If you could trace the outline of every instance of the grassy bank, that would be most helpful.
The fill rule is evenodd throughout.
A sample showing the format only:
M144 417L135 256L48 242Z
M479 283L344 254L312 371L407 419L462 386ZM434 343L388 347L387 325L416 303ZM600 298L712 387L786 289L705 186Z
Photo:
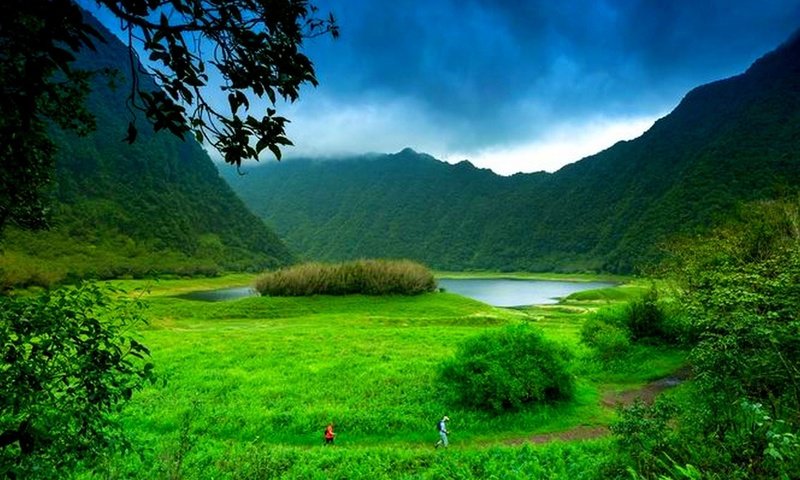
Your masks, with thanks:
M520 310L500 309L450 293L433 293L416 296L367 296L257 297L217 303L200 302L173 297L188 291L246 284L252 279L242 275L217 279L118 282L126 288L148 287L150 327L140 333L165 383L140 392L120 416L141 452L110 459L106 469L120 476L169 476L167 470L179 468L177 478L239 477L248 471L260 479L266 471L282 472L289 478L369 478L369 471L382 472L386 479L406 475L430 478L483 478L491 472L522 479L531 472L552 471L565 478L578 478L563 456L574 456L582 449L598 454L598 447L584 446L534 448L501 446L537 434L607 424L614 412L600 403L604 390L625 388L667 373L683 361L680 352L653 349L637 351L635 361L607 371L586 358L577 334L587 312L598 307L595 300L573 300L568 305ZM461 340L487 330L518 322L532 322L547 335L578 353L576 395L573 401L495 416L448 405L436 386L436 374L442 361L452 355ZM453 447L446 458L429 450L436 439L434 423L444 413L450 415ZM337 424L336 452L320 448L322 428L331 421ZM522 449L539 452L536 457L519 464Z

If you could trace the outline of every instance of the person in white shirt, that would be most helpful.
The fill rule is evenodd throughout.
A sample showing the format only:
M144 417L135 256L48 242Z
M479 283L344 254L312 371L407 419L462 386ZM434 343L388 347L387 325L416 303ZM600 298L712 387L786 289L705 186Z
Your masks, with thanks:
M447 435L450 433L447 429L446 423L450 420L448 416L444 416L438 423L438 431L440 436L440 440L435 444L435 448L439 448L441 446L448 447L448 439Z

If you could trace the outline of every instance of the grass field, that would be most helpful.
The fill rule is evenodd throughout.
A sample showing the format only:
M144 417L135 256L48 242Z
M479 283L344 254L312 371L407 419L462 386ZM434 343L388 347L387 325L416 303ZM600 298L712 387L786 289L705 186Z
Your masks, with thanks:
M181 299L174 296L191 291L249 284L253 277L240 275L214 279L145 281L121 281L116 284L130 291L144 288L150 326L141 332L141 342L148 346L163 382L137 394L120 418L139 451L109 459L103 477L240 478L249 474L306 478L312 473L296 463L320 466L321 478L396 478L399 474L444 479L459 465L473 465L460 478L481 478L486 462L477 459L494 455L489 463L498 472L512 472L515 464L523 466L519 479L541 467L566 476L572 467L560 466L559 456L575 448L602 451L600 446L509 447L504 444L535 434L567 430L580 425L605 425L615 413L599 403L603 391L630 388L673 371L684 361L682 352L642 348L635 351L631 360L608 368L595 363L578 343L578 330L587 313L598 307L598 296L585 294L557 306L502 310L450 293L432 293L418 296L257 297L214 303ZM514 322L533 322L549 337L570 346L578 355L573 371L578 380L574 401L497 416L452 407L435 383L438 366L468 336ZM444 466L432 466L435 421L444 414L450 415L453 447ZM321 433L328 421L337 424L336 452L321 448ZM523 449L536 450L556 464L532 464L515 460ZM632 292L599 294L601 304L626 300ZM375 474L386 465L394 465L383 474ZM347 464L349 473L339 472Z

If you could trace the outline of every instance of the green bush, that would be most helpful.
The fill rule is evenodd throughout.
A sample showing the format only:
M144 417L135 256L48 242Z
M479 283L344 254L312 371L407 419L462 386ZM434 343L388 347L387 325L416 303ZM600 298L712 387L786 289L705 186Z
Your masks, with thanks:
M670 425L678 411L676 407L671 401L660 399L651 405L647 405L638 398L633 404L622 408L619 412L619 417L610 427L613 434L618 448L615 454L619 457L616 464L633 466L635 472L645 478L656 478L656 473L664 468L664 457L658 454L668 453L674 453L675 431Z
M133 338L132 330L145 323L139 302L111 298L121 292L91 284L84 284L74 288L63 288L34 296L0 297L0 358L5 359L0 366L0 478L62 478L63 470L78 462L89 462L125 443L114 415L131 398L132 394L154 379L152 364L146 361L150 351Z
M645 294L625 306L618 306L601 309L589 317L583 325L581 331L581 339L584 344L594 349L601 359L611 360L625 354L633 342L655 342L666 341L673 342L683 336L681 325L683 321L678 308L667 309L664 302L659 300L658 293L655 287L651 287Z
M390 294L413 295L434 291L437 286L432 272L423 265L408 260L360 260L338 264L307 263L264 274L257 279L256 288L262 295L281 296L334 295L362 294L371 295L385 295Z
M659 305L658 290L653 286L641 297L629 304L627 314L626 323L632 340L636 341L641 340L669 340L673 337L666 327L666 317Z
M593 315L584 322L581 331L581 339L584 344L594 349L599 357L604 360L612 360L624 354L630 349L631 343L628 330L617 322L610 322L601 315Z
M529 404L554 401L571 398L574 388L573 379L567 368L571 355L567 349L545 338L530 326L524 324L491 331L468 339L458 348L454 357L443 364L439 373L439 381L457 402L468 407L497 413L512 410L517 410Z

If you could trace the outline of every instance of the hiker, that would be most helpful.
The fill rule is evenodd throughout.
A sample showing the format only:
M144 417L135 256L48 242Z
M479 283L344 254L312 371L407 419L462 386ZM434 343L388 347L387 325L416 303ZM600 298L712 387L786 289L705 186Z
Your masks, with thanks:
M447 422L450 420L448 416L444 416L437 424L437 428L440 436L440 440L435 444L435 448L439 448L441 446L448 447L448 439L447 435L450 433L447 429L446 421Z
M334 427L333 423L331 423L327 425L327 426L324 433L324 444L327 445L332 445L334 442L334 438L336 434L335 434L333 429Z

